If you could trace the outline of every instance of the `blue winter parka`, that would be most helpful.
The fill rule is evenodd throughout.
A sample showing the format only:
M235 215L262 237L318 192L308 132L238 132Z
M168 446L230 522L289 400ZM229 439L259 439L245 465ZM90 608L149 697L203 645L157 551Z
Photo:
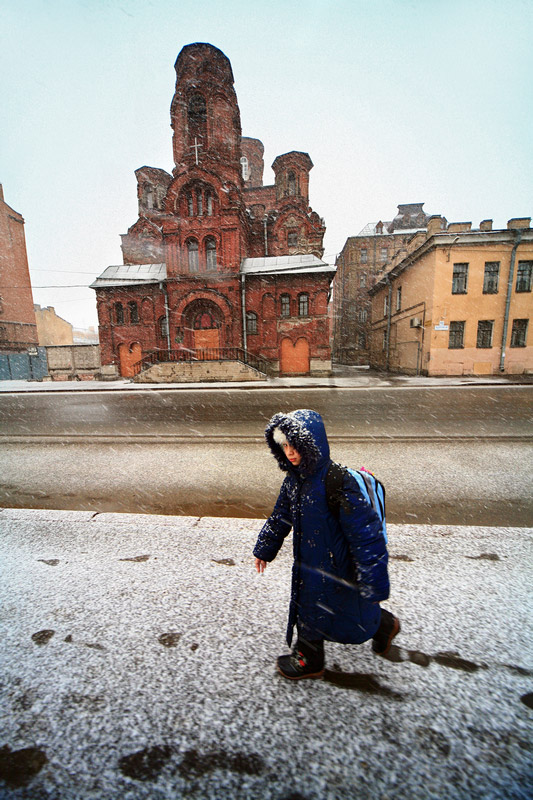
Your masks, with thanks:
M354 478L348 473L344 476L343 497L338 518L328 508L325 479L331 461L329 445L323 420L319 413L304 408L288 413L275 414L266 427L265 438L281 469L287 473L272 514L261 529L254 551L254 556L267 562L275 558L289 532L293 530L293 562L287 641L291 646L294 624L306 638L328 640L345 643L362 643L375 635L382 614L378 603L389 597L388 556L380 519L369 503L364 499ZM298 467L291 465L274 436L277 427L302 458Z

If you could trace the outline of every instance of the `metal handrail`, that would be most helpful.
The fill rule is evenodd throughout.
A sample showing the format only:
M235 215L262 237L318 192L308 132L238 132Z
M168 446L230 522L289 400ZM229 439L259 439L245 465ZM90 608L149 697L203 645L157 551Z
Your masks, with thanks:
M145 369L158 363L187 363L209 361L238 361L251 367L264 374L268 374L268 361L260 356L251 353L242 348L234 347L218 348L197 348L193 349L183 348L173 350L161 349L145 352L140 360L131 365L135 376Z

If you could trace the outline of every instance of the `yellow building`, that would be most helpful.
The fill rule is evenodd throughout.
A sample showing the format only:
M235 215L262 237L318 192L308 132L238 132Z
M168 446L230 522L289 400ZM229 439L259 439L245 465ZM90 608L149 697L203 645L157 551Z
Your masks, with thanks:
M73 326L68 322L56 314L54 307L41 308L40 305L36 304L34 306L36 320L39 345L44 346L73 344Z
M530 218L511 219L504 230L492 230L492 220L484 220L478 229L472 230L471 223L451 223L443 227L442 217L432 217L425 232L414 234L404 252L398 254L371 290L372 310L370 366L392 371L433 376L452 375L480 375L533 373L533 332L530 321L533 316L533 232Z

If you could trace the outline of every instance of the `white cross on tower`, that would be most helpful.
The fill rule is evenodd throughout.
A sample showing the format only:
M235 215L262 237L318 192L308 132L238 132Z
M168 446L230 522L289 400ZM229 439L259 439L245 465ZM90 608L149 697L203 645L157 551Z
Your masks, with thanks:
M197 166L199 164L198 155L198 151L202 146L198 141L196 136L195 138L194 143L195 144L190 147L195 150L195 162Z

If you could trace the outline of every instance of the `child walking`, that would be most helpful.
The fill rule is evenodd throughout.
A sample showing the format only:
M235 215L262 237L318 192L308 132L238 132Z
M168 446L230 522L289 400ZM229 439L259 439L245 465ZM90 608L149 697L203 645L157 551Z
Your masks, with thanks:
M344 475L339 515L333 514L328 507L325 479L331 463L329 445L322 417L315 411L303 409L273 416L265 429L265 438L282 471L287 473L272 514L262 528L253 552L257 571L261 573L276 556L292 527L293 533L293 562L290 607L286 638L289 648L292 644L294 625L297 629L297 641L290 655L280 656L277 660L278 671L288 679L319 678L324 675L324 640L359 644L371 639L374 652L385 656L400 628L400 620L378 605L389 596L388 557L381 521L371 505L363 498L356 481L348 472Z

